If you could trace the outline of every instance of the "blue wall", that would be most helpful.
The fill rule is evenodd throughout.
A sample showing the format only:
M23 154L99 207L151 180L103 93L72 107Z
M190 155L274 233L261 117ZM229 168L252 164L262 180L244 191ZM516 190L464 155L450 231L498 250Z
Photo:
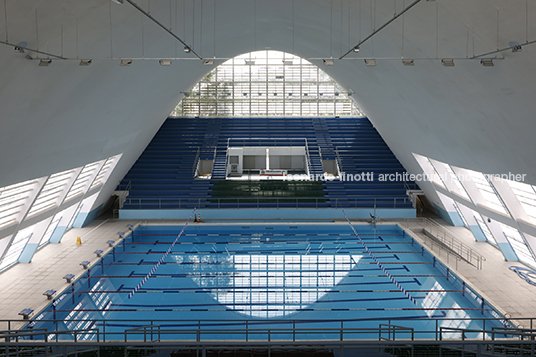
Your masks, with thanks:
M241 220L261 220L265 219L274 220L299 219L299 220L334 219L345 219L341 209L333 209L329 208L321 209L295 209L289 208L287 209L199 209L195 212L201 215L202 220L234 219ZM186 219L191 215L192 209L133 210L119 210L119 219ZM413 208L405 209L376 209L376 214L379 219L408 218L412 218L416 217L416 210ZM370 218L370 214L374 214L374 209L361 208L363 209L344 209L349 218L356 219L361 219Z

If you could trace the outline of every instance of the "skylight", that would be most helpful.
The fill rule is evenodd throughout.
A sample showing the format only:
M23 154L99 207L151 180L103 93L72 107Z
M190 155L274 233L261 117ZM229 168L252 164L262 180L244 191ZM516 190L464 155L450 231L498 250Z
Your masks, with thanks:
M506 180L523 208L525 212L529 217L530 221L534 224L536 223L536 191L534 187L530 185L519 182L508 180Z
M349 97L353 94L340 86L317 66L297 56L279 51L265 50L240 55L221 64L204 77L183 99L169 116L177 117L216 116L251 117L298 116L302 117L335 116L364 116Z
M85 193L100 167L101 167L102 161L96 162L85 166L80 173L71 187L66 197L65 198L65 202L77 196Z
M52 208L61 203L60 201L65 190L76 170L73 169L51 175L43 188L34 202L28 213L28 217L35 215L48 209Z
M1 188L0 189L0 228L1 228L17 221L17 215L24 209L24 205L28 203L27 200L35 188L34 184L36 184L38 180L31 180Z
M503 214L508 214L508 213L495 191L484 174L470 170L467 170L470 174L473 181L478 188L485 201L482 204Z
M106 161L95 178L92 184L91 185L90 190L100 185L104 184L115 167L120 158L121 158L122 154L109 158Z
M451 182L453 182L457 188L456 192L455 190L454 192L467 199L468 200L470 200L470 198L455 172L453 170L450 165L446 164L444 164L445 169L446 169L450 176L451 180Z
M518 230L509 226L499 223L505 236L521 262L524 262L531 265L534 265L535 261L534 257L521 234L520 234Z

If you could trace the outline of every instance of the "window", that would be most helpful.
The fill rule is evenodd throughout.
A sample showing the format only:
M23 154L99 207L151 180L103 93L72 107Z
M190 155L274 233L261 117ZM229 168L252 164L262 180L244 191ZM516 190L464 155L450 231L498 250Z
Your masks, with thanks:
M54 220L50 223L39 244L38 249L42 247L48 243L53 234L61 219L61 215L59 218L56 218L57 214L54 218Z
M315 65L299 57L279 51L264 50L240 55L223 63L208 74L187 94L170 115L175 117L218 116L250 117L255 116L298 116L302 117L331 116L364 116L349 97L351 93L341 87L323 71Z
M479 213L473 211L473 212L475 216L474 217L484 234L488 241L489 242L497 247L497 243L493 235L487 226L482 217Z
M35 226L31 226L18 232L2 260L0 263L0 271L5 268L17 262L24 248L31 237Z

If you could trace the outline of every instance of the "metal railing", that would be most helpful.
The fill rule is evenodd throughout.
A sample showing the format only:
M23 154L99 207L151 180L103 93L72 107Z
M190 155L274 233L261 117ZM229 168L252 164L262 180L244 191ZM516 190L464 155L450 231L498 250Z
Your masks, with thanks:
M250 138L228 138L227 147L240 146L296 146L305 146L306 138L280 138L258 137L252 137Z
M536 318L516 318L516 322L525 324L528 328L515 327L504 318L445 318L423 319L426 323L419 326L419 319L380 319L316 320L156 320L112 319L70 319L69 323L94 327L74 330L58 328L66 324L64 320L48 320L30 321L25 329L15 329L11 327L20 324L21 320L0 320L0 326L5 326L6 330L0 330L0 339L3 343L27 341L57 342L62 341L106 341L141 342L178 341L191 342L230 341L234 343L283 341L290 342L308 341L341 342L349 342L358 340L397 341L413 341L421 339L441 341L445 339L462 341L467 340L480 340L484 341L509 340L536 341L536 331L533 327ZM55 328L40 327L36 328L28 328L35 323L55 326ZM483 327L469 329L455 326L467 326L477 324Z
M227 197L190 199L182 197L172 198L174 197L162 198L143 197L145 198L127 198L125 201L126 209L178 209L198 207L215 208L271 208L275 209L284 208L314 208L312 209L324 208L408 208L409 198L405 197L381 198L374 197L366 198L368 197L350 199L344 198L327 199L323 197Z
M440 253L443 251L447 253L447 259L449 259L452 254L456 260L456 261L463 260L481 271L483 263L486 259L484 255L475 249L462 242L442 226L435 221L425 218L412 218L404 220L403 225L406 228L411 229L423 229L423 235L418 237L423 238L425 244L433 250L434 249Z
M198 167L201 150L201 149L202 148L198 147L195 158L194 158L192 170L192 177L195 177Z

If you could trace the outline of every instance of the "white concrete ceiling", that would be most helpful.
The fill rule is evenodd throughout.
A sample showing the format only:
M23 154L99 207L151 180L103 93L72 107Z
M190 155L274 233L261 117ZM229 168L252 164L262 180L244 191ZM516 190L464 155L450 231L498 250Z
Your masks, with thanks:
M184 54L181 44L127 3L118 5L108 0L73 1L69 0L0 0L0 40L11 43L26 40L28 47L70 58L66 60L54 60L49 67L39 67L37 60L30 60L7 45L0 45L0 186L50 174L122 153L123 157L97 205L108 196L152 138L168 114L181 98L180 91L187 91L214 66L205 66L191 54ZM528 183L536 184L535 152L536 112L536 45L526 45L521 53L508 51L497 54L494 67L483 67L478 60L469 57L506 47L509 40L523 42L536 40L536 3L525 0L423 0L363 45L359 53L353 53L324 70L344 87L355 92L354 98L408 171L417 173L422 172L411 153L417 153L454 165L487 173L527 173ZM405 0L136 0L138 4L206 58L216 57L215 64L239 54L268 48L293 53L322 66L322 58L338 57L412 2ZM168 67L159 66L158 58L179 57ZM440 58L455 58L455 68L442 67ZM131 67L119 67L119 58L133 58ZM402 57L416 59L413 67L402 66ZM94 59L89 67L78 66L79 58ZM363 58L376 58L376 67L366 67Z

